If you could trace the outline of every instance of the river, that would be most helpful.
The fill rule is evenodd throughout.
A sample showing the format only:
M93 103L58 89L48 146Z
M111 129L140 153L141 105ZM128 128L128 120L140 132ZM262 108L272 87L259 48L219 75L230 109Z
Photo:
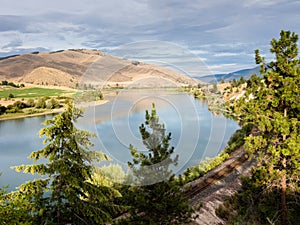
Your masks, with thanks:
M214 157L224 148L231 135L239 128L238 124L232 120L224 118L223 116L215 116L207 109L207 105L189 95L170 90L123 90L105 97L109 102L103 105L89 107L85 109L84 117L79 120L77 124L79 128L89 130L96 134L96 138L92 140L96 145L92 149L104 151L112 160L108 163L119 164L126 170L127 162L131 160L131 156L128 147L131 144L140 151L145 151L139 132L139 126L145 121L145 109L151 110L152 103L155 103L158 115L162 123L164 123L167 131L172 133L171 145L175 147L175 154L179 154L179 162L177 166L171 169L177 174L181 173L188 167L196 165L207 157ZM24 164L30 164L34 162L27 156L33 151L43 148L42 140L39 136L38 132L43 127L42 123L45 119L49 119L53 116L48 115L14 120L0 121L0 171L2 174L0 177L0 186L9 185L8 191L13 189L28 180L33 179L33 175L29 174L18 173L9 167Z

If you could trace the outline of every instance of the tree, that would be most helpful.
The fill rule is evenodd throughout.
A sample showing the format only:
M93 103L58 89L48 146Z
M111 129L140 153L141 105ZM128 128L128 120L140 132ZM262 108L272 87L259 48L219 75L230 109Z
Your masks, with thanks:
M35 105L34 99L30 98L26 101L26 105L29 107L34 107Z
M46 107L48 109L52 109L59 108L60 107L59 102L54 98L52 98L47 102Z
M0 103L0 115L4 114L6 111L6 107L1 105Z
M41 109L46 108L46 102L45 98L39 98L35 104L35 107L38 108L43 108Z
M216 93L218 92L217 82L214 82L212 87L211 92Z
M1 85L8 85L8 81L7 80L3 80L1 83Z
M171 157L174 152L174 147L170 147L171 133L165 134L166 128L165 130L164 125L159 123L159 118L156 113L155 105L154 104L150 115L146 110L146 122L139 127L143 142L149 154L139 153L136 148L130 145L130 150L134 161L128 163L133 172L135 184L137 186L131 186L128 191L129 195L129 205L131 205L130 211L131 217L126 221L130 224L182 224L190 221L191 219L192 210L187 201L183 197L183 192L174 180L174 175L169 167L176 164L178 160L178 156L171 158Z
M279 40L272 39L270 52L275 54L275 60L266 65L265 59L261 57L258 50L255 51L256 59L256 63L261 65L262 80L258 82L256 77L249 82L247 86L246 95L237 102L235 109L240 115L241 125L251 124L255 126L257 130L256 134L246 138L245 148L252 154L258 153L258 166L254 171L253 175L259 184L264 186L265 190L280 191L281 195L281 224L285 225L287 221L287 208L286 197L288 193L299 193L299 188L300 164L299 160L300 156L300 135L299 137L300 129L300 91L300 62L297 57L298 53L297 43L298 39L298 35L289 31L281 31Z
M225 82L224 77L222 77L221 82L221 84L224 84Z
M113 197L117 196L118 192L112 188L96 185L92 181L93 168L92 163L94 161L107 160L106 156L99 152L88 150L91 145L90 138L94 136L90 132L77 129L73 124L81 115L81 111L68 104L66 111L45 122L46 127L40 130L40 136L45 136L44 143L49 143L42 149L31 153L30 157L36 161L43 158L49 163L15 166L16 171L21 171L28 173L43 175L44 177L21 185L18 191L13 193L16 199L26 199L31 203L27 209L33 223L36 224L103 224L112 221L112 215L119 209L113 202Z
M8 97L10 98L14 98L15 97L11 92Z
M26 199L22 198L14 198L14 197L11 193L7 193L6 189L1 187L0 188L0 224L13 224L28 225L33 223L29 221L30 216L27 214L27 210L29 206L30 207L29 203ZM1 172L0 175L1 177Z

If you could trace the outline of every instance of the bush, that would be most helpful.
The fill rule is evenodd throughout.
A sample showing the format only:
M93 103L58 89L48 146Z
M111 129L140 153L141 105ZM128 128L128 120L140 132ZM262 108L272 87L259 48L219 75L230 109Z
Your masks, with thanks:
M38 108L43 108L41 109L46 108L46 102L44 98L39 98L35 104L35 107Z
M2 81L1 85L8 85L8 81L4 80L5 81Z
M23 112L21 110L16 107L11 107L13 108L8 108L6 109L6 113L12 113Z
M214 158L208 158L201 162L198 166L194 166L187 169L182 177L182 181L181 182L187 183L194 180L199 178L203 176L208 172L216 167L226 160L229 156L229 154L225 152L223 152Z
M47 102L46 108L48 109L52 109L59 108L60 107L59 103L56 99L52 98Z
M6 111L6 107L1 105L0 106L0 115L4 114Z
M27 106L30 107L34 107L35 105L34 99L28 99L26 103Z
M226 224L243 224L247 225L254 224L260 225L271 224L280 224L280 199L281 199L279 191L267 192L263 191L264 187L260 185L255 181L256 177L246 177L242 179L242 188L239 192L232 196L228 199L216 210L216 214L221 218L229 222ZM298 202L300 198L299 193L289 193L287 196L287 201L289 206L287 215L289 223L288 224L300 224L300 217L299 213L300 207Z
M15 97L11 92L8 97L9 98L14 98Z
M250 135L253 126L251 125L247 125L236 131L231 137L227 144L226 149L225 147L225 152L229 154L231 153L238 148L243 145L245 141L244 138Z
M14 103L13 102L13 107L17 108L18 110L21 109L27 108L27 106L24 102L18 101Z

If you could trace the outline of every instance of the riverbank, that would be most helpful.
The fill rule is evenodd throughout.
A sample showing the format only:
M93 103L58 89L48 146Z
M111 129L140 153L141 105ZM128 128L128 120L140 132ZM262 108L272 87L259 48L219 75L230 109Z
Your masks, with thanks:
M46 112L41 112L29 114L21 114L15 113L5 114L0 117L0 121L12 120L25 118L38 116L42 116L47 115L56 114L60 113L64 111L64 108L58 108L60 109L55 109L44 111ZM18 115L13 115L16 114Z
M65 107L61 107L63 108L56 109L46 110L43 112L39 112L30 114L22 113L13 113L5 114L0 116L0 121L12 120L26 118L40 116L56 114L58 114L64 111ZM78 108L85 108L102 105L108 103L106 102L110 102L107 100L99 100L99 101L76 104L74 105Z

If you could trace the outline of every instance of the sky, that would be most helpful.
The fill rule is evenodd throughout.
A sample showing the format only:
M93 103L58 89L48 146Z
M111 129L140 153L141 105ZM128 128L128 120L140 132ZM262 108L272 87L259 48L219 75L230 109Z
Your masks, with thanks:
M255 66L254 50L258 48L268 61L273 57L269 52L271 38L279 38L280 30L289 30L300 34L300 1L294 0L205 0L108 0L53 0L49 1L41 0L0 0L0 57L37 51L52 51L75 48L98 49L102 51L122 57L155 63L172 65L194 76L210 73L226 73Z

